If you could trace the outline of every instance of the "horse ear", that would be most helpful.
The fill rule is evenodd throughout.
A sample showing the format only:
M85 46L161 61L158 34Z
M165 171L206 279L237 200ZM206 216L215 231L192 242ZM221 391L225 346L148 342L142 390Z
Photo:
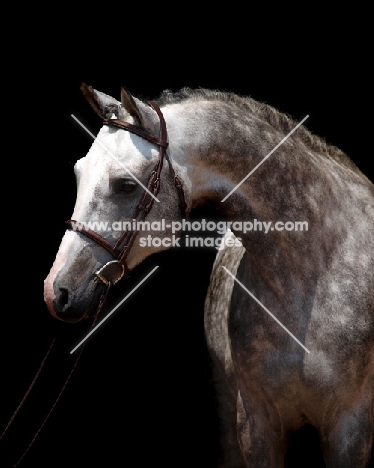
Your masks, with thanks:
M112 97L96 90L91 87L85 83L82 83L80 88L82 92L91 106L98 115L102 118L113 118L113 113L117 119L118 117L118 113L121 103Z
M155 131L156 127L157 127L158 119L153 111L150 106L141 100L133 96L124 85L121 85L121 97L122 109L132 116L136 124L150 131Z
M121 102L123 107L134 119L140 126L144 125L142 114L140 110L139 105L141 105L139 100L134 98L124 85L121 85Z

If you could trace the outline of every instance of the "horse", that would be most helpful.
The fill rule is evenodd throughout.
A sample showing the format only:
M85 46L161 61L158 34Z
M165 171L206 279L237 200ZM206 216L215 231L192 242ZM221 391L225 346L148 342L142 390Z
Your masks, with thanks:
M101 310L109 291L148 257L178 244L192 212L202 206L211 207L224 225L220 242L212 245L218 249L205 302L205 333L212 364L219 416L220 452L216 465L223 468L282 467L293 434L308 423L317 430L326 468L369 467L374 434L374 235L374 185L343 151L329 144L287 115L250 97L216 90L183 88L175 92L165 89L155 101L146 101L133 95L122 85L119 100L83 83L81 92L104 123L86 156L76 162L77 197L73 213L50 271L44 282L44 298L49 311L56 319L68 322L93 319Z

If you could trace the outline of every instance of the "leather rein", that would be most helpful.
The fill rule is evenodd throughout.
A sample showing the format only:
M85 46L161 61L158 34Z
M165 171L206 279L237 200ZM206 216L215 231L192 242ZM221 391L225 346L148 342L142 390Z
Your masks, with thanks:
M159 156L157 162L148 179L147 190L145 190L135 210L132 220L138 221L143 221L151 210L160 188L160 180L164 159L166 159L178 194L182 216L186 219L186 203L181 180L175 173L170 157L167 151L168 145L168 140L166 122L159 106L153 101L148 101L148 104L152 107L159 117L160 127L159 137L141 127L116 119L103 119L103 124L125 130L135 134L148 141L159 146ZM95 232L87 228L82 224L75 220L65 221L69 226L92 240L110 253L114 259L95 272L96 276L109 288L130 273L126 261L139 231L126 229L118 239L114 245ZM101 309L103 305L101 300L99 307Z

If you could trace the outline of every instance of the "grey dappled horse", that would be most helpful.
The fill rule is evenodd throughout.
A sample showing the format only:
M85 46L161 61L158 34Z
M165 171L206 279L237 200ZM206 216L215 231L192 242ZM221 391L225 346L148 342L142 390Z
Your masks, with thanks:
M205 330L212 359L219 405L222 453L218 465L224 467L282 467L291 435L308 422L318 431L326 467L363 468L369 465L374 429L374 308L373 285L374 259L374 186L340 150L327 144L302 126L289 135L298 124L269 106L244 97L215 91L183 89L176 93L164 92L156 102L161 108L168 134L168 151L174 171L182 182L187 214L205 204L214 207L221 218L235 222L224 238L240 238L243 247L230 246L220 251L213 268L206 304ZM123 128L104 124L88 153L75 166L78 187L77 198L72 218L80 222L132 220L159 155L161 145ZM55 261L45 282L45 300L51 313L60 320L73 321L93 317L105 284L95 273L114 259L109 250L84 233L71 229L65 233ZM81 89L100 118L130 123L150 134L159 135L161 119L154 108L122 89L120 102L84 84ZM180 203L169 161L165 161L160 175L161 187L146 219L176 221L181 219ZM235 228L241 221L307 221L309 230L253 230L245 233ZM142 246L136 238L126 255L126 271L130 271L150 255L168 247ZM101 238L113 245L122 233L112 230L100 231ZM172 234L166 230L150 234L166 239ZM264 163L259 163L284 139L282 143ZM240 184L250 171L257 167L250 177ZM265 311L264 307L271 312L278 322Z

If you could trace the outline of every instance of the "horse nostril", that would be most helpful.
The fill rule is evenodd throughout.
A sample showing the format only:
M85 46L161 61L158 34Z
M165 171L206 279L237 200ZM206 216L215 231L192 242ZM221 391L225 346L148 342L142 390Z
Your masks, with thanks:
M67 304L69 296L68 290L65 288L60 288L60 293L61 291L59 302L62 306Z
M61 312L63 312L70 307L71 301L71 297L72 295L68 288L64 287L60 287L59 289L60 293L56 301L57 302L58 310Z

